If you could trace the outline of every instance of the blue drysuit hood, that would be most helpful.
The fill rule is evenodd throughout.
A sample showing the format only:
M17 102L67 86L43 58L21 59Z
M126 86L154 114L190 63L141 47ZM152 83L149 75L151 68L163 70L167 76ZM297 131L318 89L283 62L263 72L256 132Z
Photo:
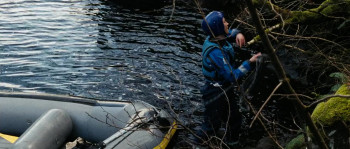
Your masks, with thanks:
M218 11L213 11L209 13L202 22L202 28L205 33L210 36L213 36L211 32L212 31L214 35L214 36L223 35L221 34L226 34L225 31L223 22L224 14ZM210 26L210 30L209 28Z

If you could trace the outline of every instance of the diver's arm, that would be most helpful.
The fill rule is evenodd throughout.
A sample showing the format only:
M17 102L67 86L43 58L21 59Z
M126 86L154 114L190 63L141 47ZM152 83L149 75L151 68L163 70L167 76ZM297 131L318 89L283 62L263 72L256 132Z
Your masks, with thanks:
M240 33L240 30L236 29L229 29L229 34L228 32L227 38L230 40L235 40L238 33Z
M241 46L245 45L245 38L243 34L237 29L229 29L229 32L227 36L227 40L232 43L235 42L239 47L243 47Z
M222 76L224 79L230 82L236 82L236 80L244 76L247 72L251 70L250 64L248 60L243 62L236 70L232 65L226 63L226 61L220 49L214 49L209 55L214 62L215 62L217 66L220 66L216 69L218 69L218 75Z

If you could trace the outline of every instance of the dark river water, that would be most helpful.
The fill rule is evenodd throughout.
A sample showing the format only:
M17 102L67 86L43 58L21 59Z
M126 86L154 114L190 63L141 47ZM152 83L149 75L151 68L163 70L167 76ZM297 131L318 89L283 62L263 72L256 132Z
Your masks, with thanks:
M201 70L201 46L205 37L200 27L201 16L193 6L185 6L177 5L173 15L171 5L152 10L134 10L100 0L0 0L0 90L8 92L20 92L43 93L78 96L106 100L142 100L162 108L173 109L178 115L183 124L193 126L200 124L202 107L200 89L204 82Z
M200 51L204 36L200 28L201 16L193 9L177 6L171 21L172 6L167 6L154 10L136 11L121 7L117 5L112 5L100 0L62 0L58 1L40 0L27 1L23 0L1 0L0 6L0 90L26 92L39 92L79 96L102 99L129 100L144 100L150 102L161 100L181 102L188 101L199 101L200 96L199 88L203 83L200 66Z

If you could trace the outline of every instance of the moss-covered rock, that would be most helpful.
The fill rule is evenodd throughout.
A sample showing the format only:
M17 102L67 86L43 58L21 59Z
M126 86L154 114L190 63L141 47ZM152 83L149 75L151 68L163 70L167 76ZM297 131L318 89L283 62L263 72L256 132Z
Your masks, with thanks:
M321 103L317 105L311 116L314 122L318 124L330 126L336 122L339 121L350 122L350 99L348 98L338 97L334 97L325 102ZM340 95L350 95L350 86L343 84L338 90L335 94Z
M326 102L320 103L317 106L314 110L311 116L312 120L319 126L329 126L336 125L337 122L342 121L346 123L350 123L350 98L338 97L333 97ZM303 135L299 135L288 143L286 146L286 149L301 149L306 148L305 140ZM335 94L338 95L350 95L350 86L345 84L339 88Z

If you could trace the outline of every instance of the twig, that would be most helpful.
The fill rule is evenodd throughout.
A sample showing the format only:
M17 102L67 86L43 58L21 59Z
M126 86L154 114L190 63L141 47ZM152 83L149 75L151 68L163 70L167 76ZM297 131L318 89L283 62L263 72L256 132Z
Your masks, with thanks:
M237 19L233 19L236 21L248 26L254 29L256 28L248 23L236 18Z
M283 83L283 81L281 81L275 88L272 92L268 98L261 107L256 114L251 123L249 127L251 128L256 119L261 112L262 110L270 99L271 99L272 96Z
M231 110L230 106L231 108L230 101L230 100L226 93L226 91L222 88L220 86L220 88L223 92L226 98L228 105L228 114L226 123L225 127L225 131L224 136L223 134L220 144L220 148L224 142L222 141L225 137L226 136L229 124L231 115Z
M260 40L260 36L258 35L253 38L253 39L248 42L247 41L247 46L248 46ZM276 25L271 27L265 30L266 34L267 33L273 32L271 31L277 28L281 27L281 25L279 24Z
M282 128L292 132L297 132L299 131L291 128L289 128L278 123L277 122L268 120L263 114L260 114L260 117L264 120L269 123L273 123L271 124L279 126Z
M259 116L258 118L257 118L259 122L262 126L271 139L272 139L279 148L283 149L283 147L279 144L277 139L273 137L271 133L269 132L267 128L263 122L260 118ZM249 103L245 97L244 99L248 104L254 115L255 114L256 116L256 112L255 110L251 104L250 101ZM261 114L260 115L261 117Z
M296 123L295 119L292 114L291 114L293 121L293 122L297 128L298 127L302 132L304 130Z
M293 96L299 96L307 98L311 100L315 100L313 98L302 94L274 94L274 96L288 96L286 97Z
M173 8L172 6L172 11L170 17L168 21L168 24L172 19L173 15L175 11L175 8L176 4L175 6L176 2L175 4L176 0L173 0L172 4Z
M288 48L295 49L303 53L306 53L306 51L302 49L295 46L284 44L283 45L283 46Z
M225 147L230 148L223 140L223 139L216 136L211 137L219 140L220 140L221 143L220 148L222 148L222 145L227 146Z
M283 34L275 32L271 32L271 34L272 34L288 37L298 38L305 39L315 39L324 41L329 42L342 48L345 50L347 50L346 48L339 44L333 41L328 40L323 38L317 37L306 37L295 35L291 35Z
M275 9L273 4L272 4L271 0L269 0L268 4L269 4L272 10L280 19L282 23L281 22L282 26L282 30L285 25L285 23L282 15L278 13Z

